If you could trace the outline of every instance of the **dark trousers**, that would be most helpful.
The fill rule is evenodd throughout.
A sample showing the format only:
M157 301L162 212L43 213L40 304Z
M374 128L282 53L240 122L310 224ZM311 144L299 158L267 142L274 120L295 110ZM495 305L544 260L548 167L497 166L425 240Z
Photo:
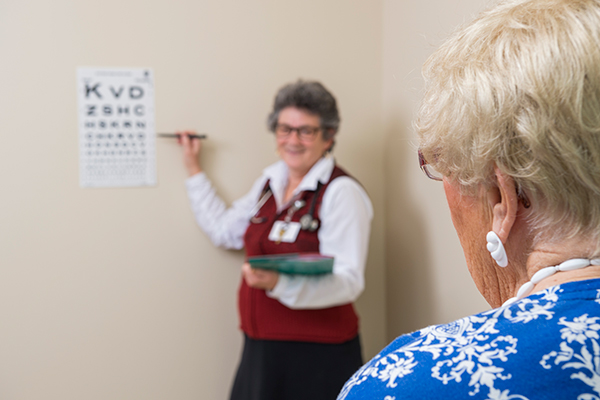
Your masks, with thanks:
M255 340L245 336L243 353L231 393L230 400L335 400L344 384L363 364L362 360L359 336L347 342L339 344L330 344L287 341Z

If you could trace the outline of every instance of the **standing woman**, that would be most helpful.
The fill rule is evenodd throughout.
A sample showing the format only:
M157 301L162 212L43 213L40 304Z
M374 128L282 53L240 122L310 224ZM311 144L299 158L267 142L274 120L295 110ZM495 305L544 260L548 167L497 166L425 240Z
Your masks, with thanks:
M334 257L333 273L319 276L284 275L273 271L254 269L246 262L242 267L242 277L238 295L239 312L244 339L243 353L231 393L231 400L334 399L344 383L362 363L357 317L352 304L364 289L364 273L372 215L372 204L361 185L335 164L331 151L340 121L335 98L320 83L300 80L280 89L276 96L273 109L268 118L269 129L275 134L276 147L281 160L266 168L247 194L228 208L215 192L199 163L201 141L187 136L192 132L180 132L184 163L190 176L186 183L191 206L198 223L216 246L233 249L245 248L246 256L315 252ZM289 227L283 238L273 234L286 219Z

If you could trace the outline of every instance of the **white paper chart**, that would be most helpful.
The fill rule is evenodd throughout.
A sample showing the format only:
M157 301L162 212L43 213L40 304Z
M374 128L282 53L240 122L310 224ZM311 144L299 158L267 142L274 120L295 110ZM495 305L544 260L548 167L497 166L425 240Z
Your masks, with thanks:
M79 146L79 171L81 187L132 187L156 185L156 159L154 109L154 94L153 75L151 69L131 68L78 68Z

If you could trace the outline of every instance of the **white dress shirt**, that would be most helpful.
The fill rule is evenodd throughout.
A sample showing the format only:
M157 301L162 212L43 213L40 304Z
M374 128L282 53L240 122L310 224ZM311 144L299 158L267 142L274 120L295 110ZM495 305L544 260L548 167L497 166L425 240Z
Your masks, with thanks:
M364 288L364 271L367 257L370 228L373 212L371 201L361 185L347 175L336 179L329 184L325 191L319 213L320 225L318 232L320 254L334 257L333 273L319 276L304 276L280 274L277 285L267 295L294 309L317 309L350 303L356 300ZM279 212L286 207L283 200L288 178L288 167L283 161L278 161L265 169L247 194L235 201L229 209L219 196L204 173L196 174L186 180L187 190L193 212L199 225L215 245L224 248L240 249L244 247L243 237L266 182L270 179L270 186ZM320 159L305 176L296 189L294 195L306 190L315 190L319 181L324 184L328 182L335 165L334 158L328 155Z

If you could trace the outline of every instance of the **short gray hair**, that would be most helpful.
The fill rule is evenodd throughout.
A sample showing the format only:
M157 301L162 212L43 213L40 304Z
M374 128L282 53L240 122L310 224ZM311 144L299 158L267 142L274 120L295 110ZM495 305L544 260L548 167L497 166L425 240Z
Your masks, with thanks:
M444 175L453 177L466 189L491 183L494 165L514 180L516 185L531 201L531 223L537 239L556 241L586 235L597 242L594 257L600 253L600 0L509 0L502 2L453 34L449 40L428 59L423 69L426 84L424 97L415 125L419 135L421 150L426 159Z
M298 81L283 86L278 92L275 98L272 111L268 117L267 124L270 131L274 133L278 120L280 111L288 107L294 107L319 116L324 141L332 138L339 129L340 118L336 100L332 94L320 83L316 81L306 81L299 79Z

